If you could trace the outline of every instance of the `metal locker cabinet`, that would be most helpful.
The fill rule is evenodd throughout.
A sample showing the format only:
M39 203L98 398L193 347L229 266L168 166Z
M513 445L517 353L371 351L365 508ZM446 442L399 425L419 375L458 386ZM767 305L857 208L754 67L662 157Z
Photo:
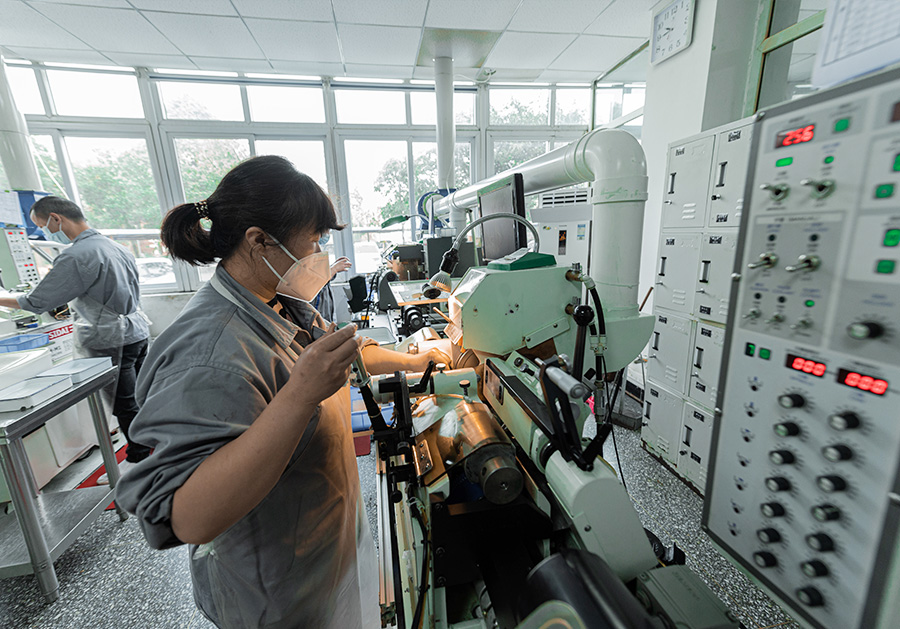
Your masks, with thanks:
M713 158L714 136L709 136L678 145L670 145L668 156L662 212L662 228L701 228L707 224L707 210L709 206L708 181Z
M752 123L741 127L724 131L717 136L708 193L710 201L707 225L714 228L721 227L739 227L749 158L750 144L752 133Z
M700 244L699 261L696 279L693 311L699 319L725 324L727 320L727 316L732 279L733 266L737 240L737 230L727 230L720 232L712 232L702 235Z
M682 425L684 401L680 395L671 392L649 380L647 384L643 414L641 437L646 449L651 453L663 459L674 466L677 465L679 437Z
M655 326L648 345L648 378L656 383L663 384L671 390L683 395L687 392L688 381L690 377L689 362L692 333L692 322L687 318L672 314L657 312Z
M725 335L725 328L714 324L698 322L696 326L691 353L690 371L691 375L688 390L688 396L696 402L710 409L715 408Z
M714 418L713 413L690 402L685 402L684 406L683 419L679 444L678 469L680 475L684 478L702 494L704 493Z
M654 291L654 306L671 310L688 315L693 314L696 278L700 254L700 234L696 232L663 231L661 234L656 265L657 272Z

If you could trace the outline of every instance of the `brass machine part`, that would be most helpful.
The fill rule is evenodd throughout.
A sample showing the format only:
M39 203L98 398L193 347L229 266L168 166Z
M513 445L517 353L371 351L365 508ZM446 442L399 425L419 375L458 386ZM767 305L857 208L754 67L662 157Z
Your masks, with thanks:
M448 401L459 399L455 396L432 396L420 399L413 413L414 423L419 424L425 416L440 417L416 437L415 460L417 470L427 486L431 484L455 466L463 465L467 479L481 487L487 499L494 504L507 504L519 496L524 486L524 477L515 460L515 449L488 407L483 403L463 400L454 404L450 410L446 410Z

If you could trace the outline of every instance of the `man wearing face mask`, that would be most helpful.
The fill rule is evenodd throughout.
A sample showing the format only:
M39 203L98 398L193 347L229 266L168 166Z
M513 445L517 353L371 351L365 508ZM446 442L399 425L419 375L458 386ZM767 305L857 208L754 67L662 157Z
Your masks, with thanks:
M89 226L80 207L69 200L48 196L37 201L31 208L31 218L49 240L68 245L55 260L52 268L40 283L27 294L14 298L0 298L0 306L42 313L70 302L75 312L76 344L80 353L92 356L108 356L120 367L114 395L113 411L128 443L126 461L121 467L122 471L149 456L150 448L130 440L128 428L139 410L134 393L136 378L148 349L149 328L147 320L141 311L138 272L134 256L124 248ZM97 482L104 484L108 482L105 473Z

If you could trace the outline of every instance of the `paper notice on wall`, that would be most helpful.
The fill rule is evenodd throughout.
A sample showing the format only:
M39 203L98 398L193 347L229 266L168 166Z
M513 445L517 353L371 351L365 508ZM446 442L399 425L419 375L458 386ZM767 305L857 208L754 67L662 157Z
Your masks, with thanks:
M19 225L23 222L20 210L19 199L18 193L10 191L0 191L0 224Z
M822 36L814 67L812 81L815 86L821 88L837 84L900 61L900 3L896 0L830 0L826 13Z

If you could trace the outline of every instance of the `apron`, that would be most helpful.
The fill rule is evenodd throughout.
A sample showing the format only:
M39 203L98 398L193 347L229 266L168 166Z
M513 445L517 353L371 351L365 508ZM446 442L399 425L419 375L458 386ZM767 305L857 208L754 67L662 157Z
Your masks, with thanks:
M358 472L351 441L349 388L345 387L319 405L285 471L273 490L246 516L207 545L191 546L191 567L196 602L207 617L221 629L321 627L328 629L381 628L378 600L378 571L375 547L359 491ZM215 275L209 282L216 291L243 311L249 311ZM286 349L290 361L294 362L300 355L291 347Z

